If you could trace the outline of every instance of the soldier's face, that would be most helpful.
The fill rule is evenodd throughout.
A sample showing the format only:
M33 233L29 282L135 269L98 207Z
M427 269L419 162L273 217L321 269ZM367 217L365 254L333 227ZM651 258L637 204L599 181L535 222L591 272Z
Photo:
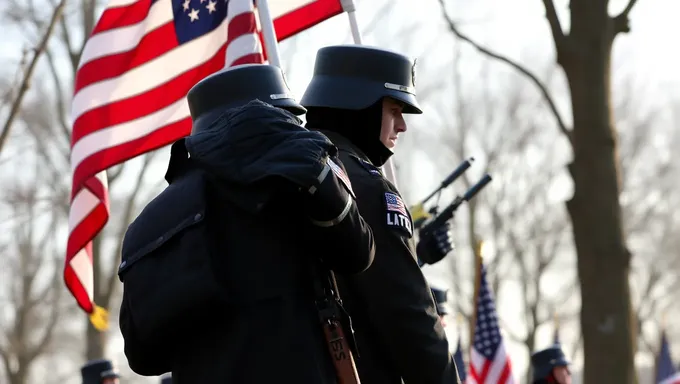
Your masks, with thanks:
M403 106L401 103L389 98L383 98L381 131L380 140L387 148L391 149L395 147L398 135L407 130L406 124L402 114Z
M118 378L106 378L102 380L102 384L120 384L120 382Z
M559 366L561 367L557 367L553 368L553 375L559 384L571 384L571 376L568 367L564 366Z

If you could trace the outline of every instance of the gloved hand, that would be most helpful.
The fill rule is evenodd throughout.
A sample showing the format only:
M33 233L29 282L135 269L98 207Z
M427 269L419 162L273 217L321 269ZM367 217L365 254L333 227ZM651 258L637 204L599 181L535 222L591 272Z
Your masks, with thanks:
M454 249L449 221L440 226L432 229L424 233L421 231L420 236L420 240L416 248L416 252L419 260L419 264L434 264L440 261L449 253Z
M336 225L341 222L350 211L353 202L354 196L349 179L346 174L340 161L337 157L332 157L327 160L326 167L319 176L320 183L305 192L307 195L305 199L305 208L309 217L313 224L322 227L328 227Z

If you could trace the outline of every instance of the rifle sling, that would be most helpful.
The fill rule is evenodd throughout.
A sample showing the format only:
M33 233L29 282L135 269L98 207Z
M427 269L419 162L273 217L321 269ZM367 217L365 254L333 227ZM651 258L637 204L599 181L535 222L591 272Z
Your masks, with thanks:
M327 343L329 352L335 368L339 384L360 384L360 381L353 356L352 347L356 348L356 344L353 338L353 331L351 327L351 319L342 306L334 274L317 263L312 263L312 273L315 295L315 299L319 317ZM346 323L352 339L347 339L342 319L346 319Z

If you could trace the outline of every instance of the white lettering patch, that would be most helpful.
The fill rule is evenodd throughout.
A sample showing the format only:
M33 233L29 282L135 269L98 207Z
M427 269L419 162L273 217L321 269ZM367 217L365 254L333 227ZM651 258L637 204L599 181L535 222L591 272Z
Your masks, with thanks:
M412 223L408 212L400 196L395 193L389 192L385 192L386 214L386 223L388 227L399 229L405 231L412 238L413 232Z

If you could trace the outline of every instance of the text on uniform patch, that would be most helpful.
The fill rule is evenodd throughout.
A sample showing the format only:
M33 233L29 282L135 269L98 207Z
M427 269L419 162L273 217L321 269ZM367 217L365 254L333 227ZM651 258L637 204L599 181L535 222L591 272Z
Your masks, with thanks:
M401 197L395 193L389 192L385 192L386 211L386 224L390 227L400 229L406 232L411 238L412 234L412 225L411 220Z

